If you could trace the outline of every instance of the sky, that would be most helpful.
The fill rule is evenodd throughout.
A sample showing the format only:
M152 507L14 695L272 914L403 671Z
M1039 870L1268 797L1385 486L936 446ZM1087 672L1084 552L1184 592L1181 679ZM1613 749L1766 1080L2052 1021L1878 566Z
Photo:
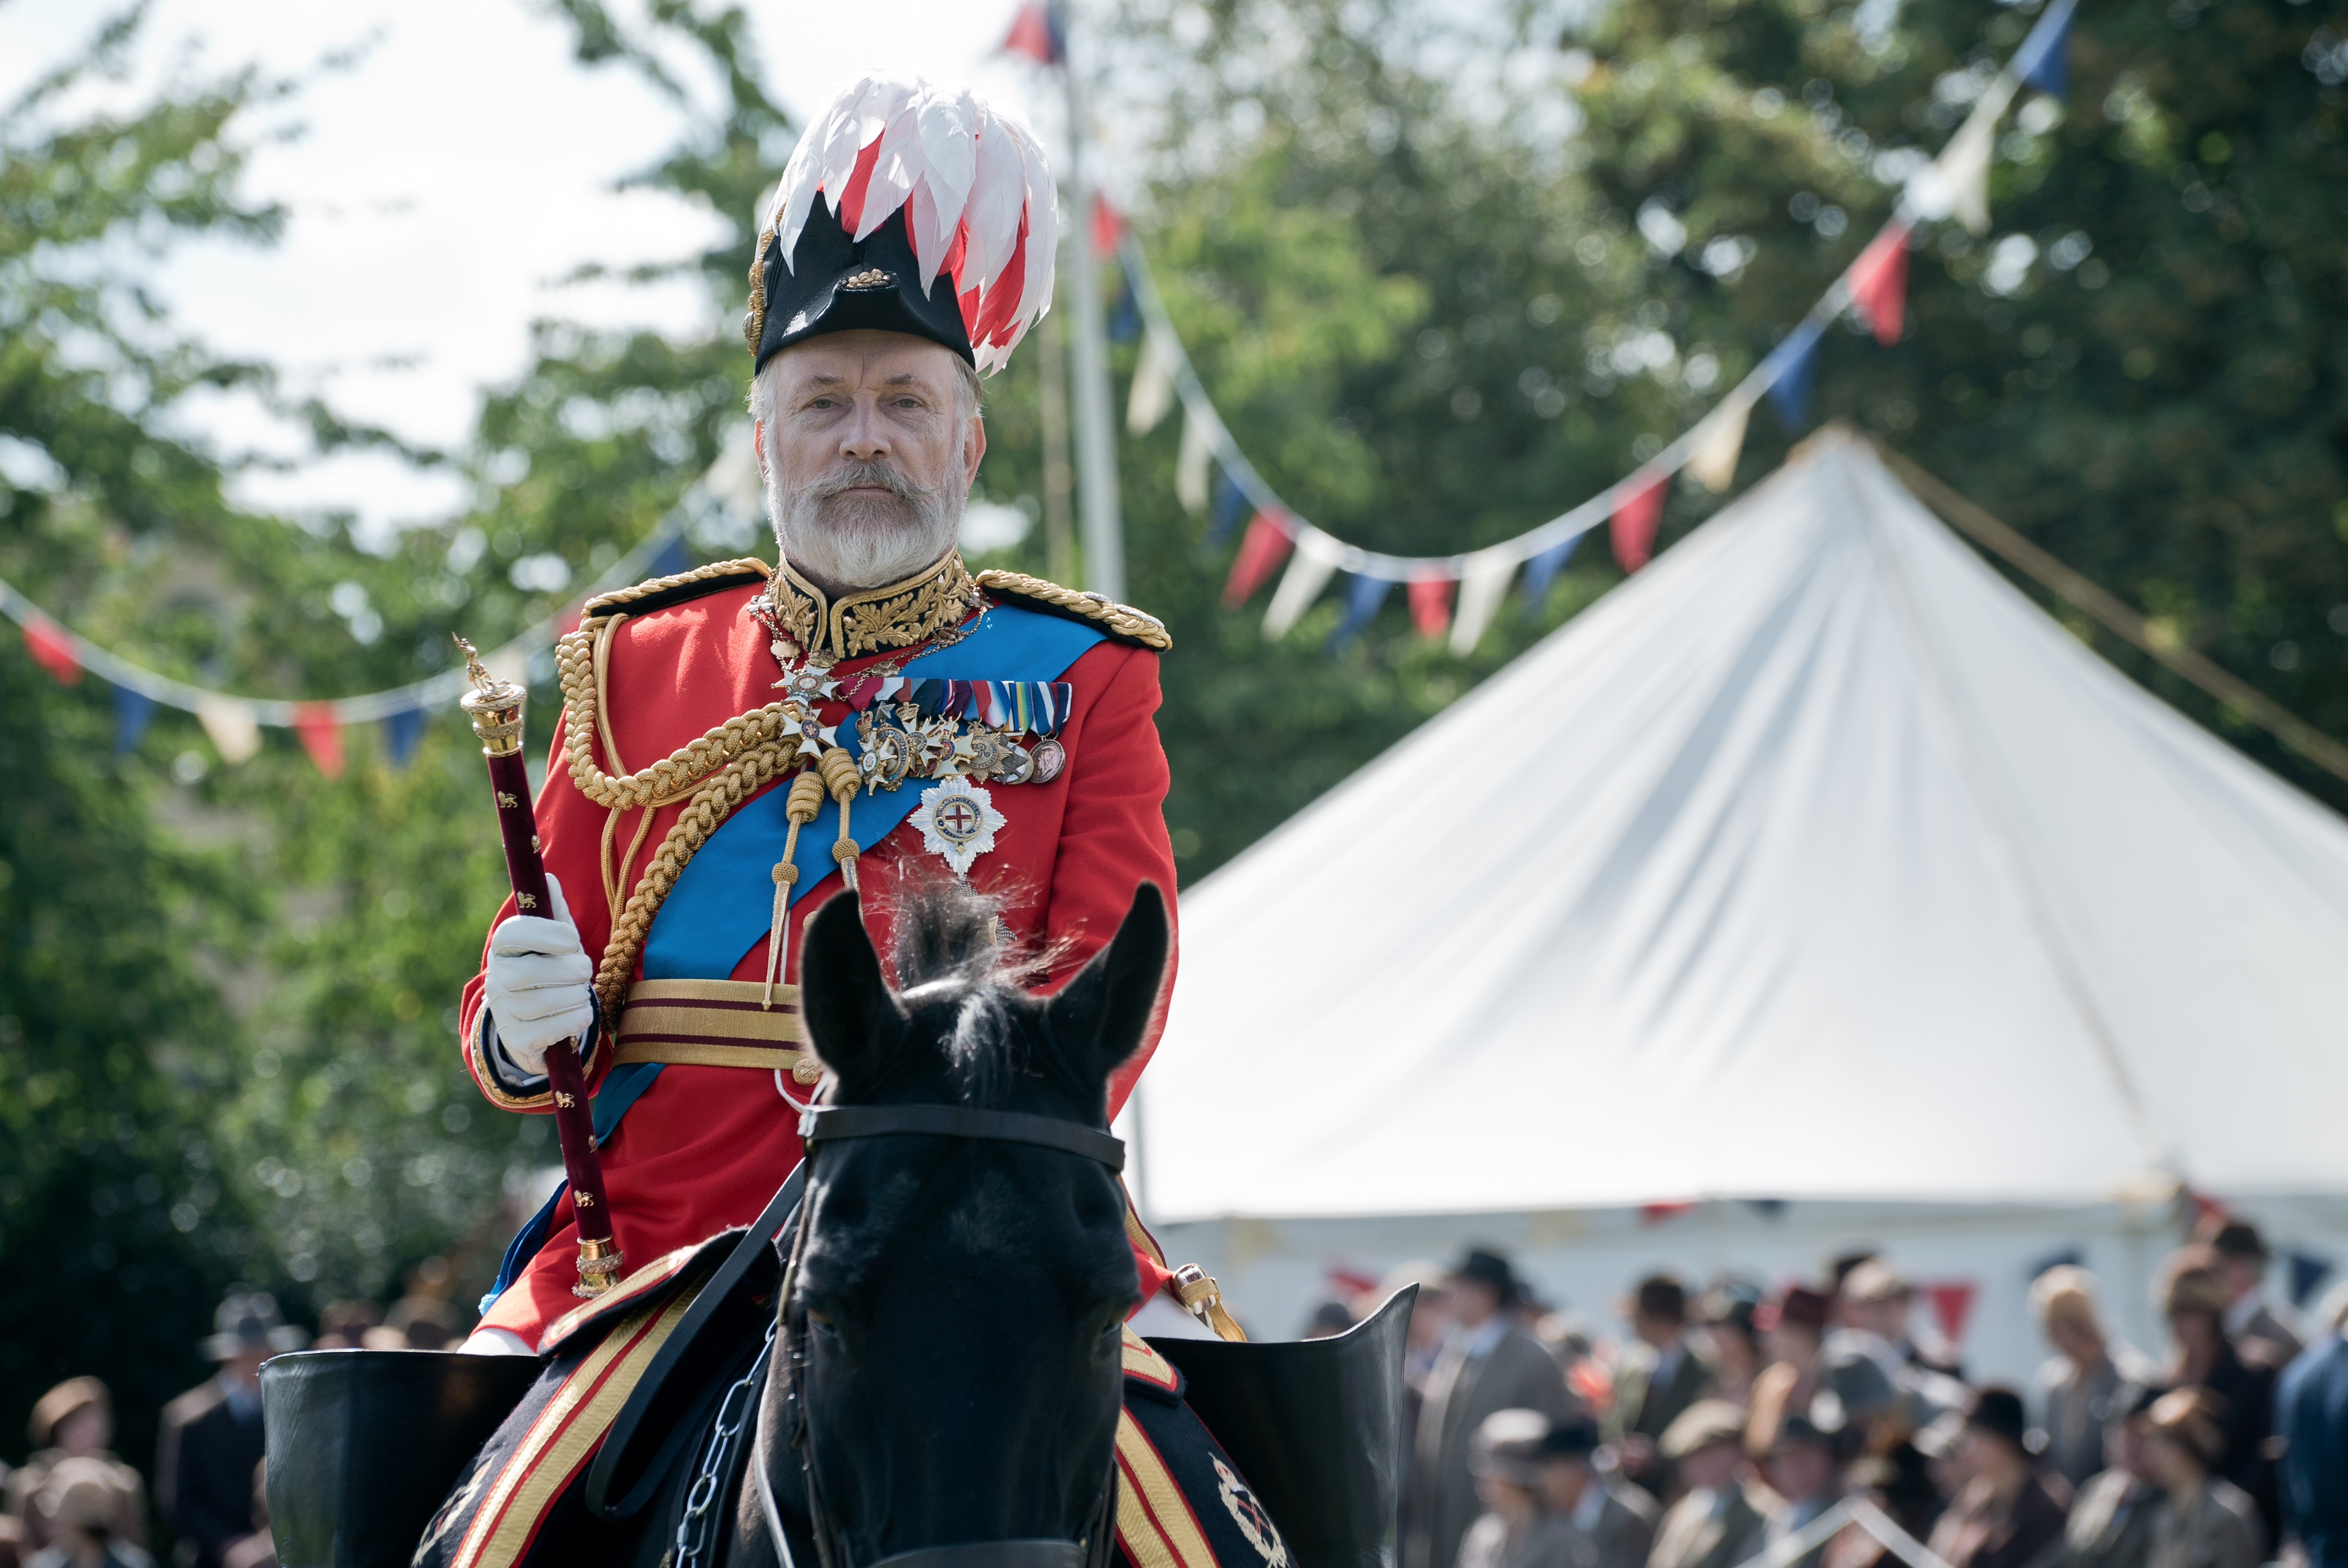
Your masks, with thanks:
M211 79L247 65L307 84L247 126L250 194L289 210L284 239L273 249L218 241L177 246L150 280L181 329L223 353L277 364L290 392L319 391L345 418L379 424L418 444L460 445L473 425L483 387L513 378L526 365L531 322L548 318L681 333L707 331L711 306L696 277L654 287L561 282L586 262L618 268L693 253L722 229L716 214L670 195L614 187L672 144L685 122L681 108L623 65L585 68L572 59L570 29L539 0L343 0L334 6L284 0L157 0L123 80L92 85L66 108L139 104L165 82ZM878 65L963 82L1023 108L1047 138L1059 118L1033 98L1052 87L1029 65L996 53L1015 0L895 0L880 29L870 7L769 0L750 5L758 53L779 100L801 120L857 74ZM313 462L297 432L273 423L251 398L232 395L191 405L187 418L223 453L260 452L301 462L295 472L241 477L236 498L269 510L352 510L373 530L446 518L467 501L463 483L373 455ZM118 7L63 0L0 4L0 98L77 54ZM321 69L321 61L356 51L353 65Z

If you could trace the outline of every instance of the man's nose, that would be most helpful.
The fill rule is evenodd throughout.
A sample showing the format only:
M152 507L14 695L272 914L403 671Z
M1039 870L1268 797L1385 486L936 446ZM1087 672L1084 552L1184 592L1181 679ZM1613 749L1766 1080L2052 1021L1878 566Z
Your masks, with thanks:
M879 417L877 398L857 398L854 404L854 413L841 443L841 455L852 461L868 462L888 455L890 449L884 424Z

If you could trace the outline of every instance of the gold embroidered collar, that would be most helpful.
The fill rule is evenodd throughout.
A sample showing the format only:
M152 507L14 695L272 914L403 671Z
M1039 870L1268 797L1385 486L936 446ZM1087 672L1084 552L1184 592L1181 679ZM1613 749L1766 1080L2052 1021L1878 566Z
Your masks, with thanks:
M845 596L834 602L784 559L770 579L768 596L776 629L803 653L827 662L911 646L959 623L982 603L979 589L955 552L947 554L940 562L901 582Z

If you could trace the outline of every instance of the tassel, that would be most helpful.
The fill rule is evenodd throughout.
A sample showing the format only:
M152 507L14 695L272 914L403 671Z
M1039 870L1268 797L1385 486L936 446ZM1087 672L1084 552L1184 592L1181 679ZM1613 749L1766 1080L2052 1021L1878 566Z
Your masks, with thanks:
M788 946L788 912L791 890L799 877L795 857L796 840L800 827L817 815L823 797L822 783L813 772L801 772L792 784L786 801L787 837L781 857L771 872L775 886L770 926L768 959L762 1009L772 1006L774 989L781 972Z
M839 866L843 879L850 891L859 891L857 866L859 849L850 832L850 804L861 782L857 764L844 749L836 748L824 752L817 764L839 810L839 835L832 848L833 857Z

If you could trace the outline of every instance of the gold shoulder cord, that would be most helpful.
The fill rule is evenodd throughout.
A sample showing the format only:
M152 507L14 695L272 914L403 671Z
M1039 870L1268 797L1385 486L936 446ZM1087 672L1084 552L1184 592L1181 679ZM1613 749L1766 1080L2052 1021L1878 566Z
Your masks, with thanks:
M653 917L692 855L744 799L798 764L798 737L784 735L785 714L779 702L735 717L640 773L613 774L598 765L593 753L599 738L613 769L622 768L603 701L612 638L631 603L659 591L714 576L767 570L763 562L746 559L718 563L599 598L590 605L591 615L556 644L556 662L564 701L567 761L572 782L590 801L609 809L602 850L607 903L613 907L612 929L593 982L607 1019L617 1019ZM617 895L656 809L690 796L687 804L654 855L623 907ZM616 867L610 865L610 849L621 814L639 807L644 813L633 843Z

